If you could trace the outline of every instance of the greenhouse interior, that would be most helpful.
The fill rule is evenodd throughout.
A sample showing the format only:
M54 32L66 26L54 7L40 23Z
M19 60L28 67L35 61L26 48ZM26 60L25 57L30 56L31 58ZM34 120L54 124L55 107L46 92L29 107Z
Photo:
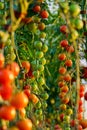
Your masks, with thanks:
M0 130L87 130L87 0L0 0Z

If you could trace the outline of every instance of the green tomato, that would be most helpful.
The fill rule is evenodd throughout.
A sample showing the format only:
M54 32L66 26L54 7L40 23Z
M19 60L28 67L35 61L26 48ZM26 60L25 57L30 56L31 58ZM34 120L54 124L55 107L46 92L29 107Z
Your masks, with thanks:
M42 48L43 53L44 52L47 52L48 51L48 47L45 43Z
M37 108L41 108L41 103L39 101L36 105Z
M46 39L46 34L47 33L43 32L40 34L40 38L44 39L45 37Z
M64 118L64 120L66 123L70 123L70 116L66 115Z
M72 115L73 114L73 110L70 108L66 110L66 114L68 115Z
M37 24L35 23L29 23L28 26L29 31L33 33L36 33L37 29Z
M35 48L37 49L41 49L42 45L42 42L38 41L37 40L34 44Z
M39 71L33 71L33 74L36 78L39 77L39 73L40 75Z
M83 24L82 20L78 19L75 19L75 27L78 29L82 29L83 28Z
M43 57L44 55L45 54L41 51L36 51L35 54L36 58L38 58L38 59Z
M48 93L44 93L42 96L43 99L46 100L50 97L49 96Z
M0 9L4 9L4 3L0 2Z
M43 65L47 64L46 63L46 59L44 57L40 59L40 63Z
M78 16L80 12L80 8L79 5L75 4L71 4L70 7L70 12L74 18L75 17Z
M43 111L42 113L42 109L38 109L38 111L37 109L35 113L38 115L42 115Z
M43 102L42 105L44 108L48 108L46 107L48 106L46 102Z
M38 84L41 86L45 84L45 81L43 77L40 77L38 80Z
M56 100L52 99L50 100L51 104L54 104L56 102L54 101Z
M44 66L42 65L38 65L37 69L40 71L44 71Z
M71 130L71 128L69 127L67 128L64 129L66 130Z
M71 34L71 36L72 40L76 40L77 39L79 35L77 31L75 30L73 30Z
M32 91L36 91L38 88L38 87L36 83L35 82L32 86Z

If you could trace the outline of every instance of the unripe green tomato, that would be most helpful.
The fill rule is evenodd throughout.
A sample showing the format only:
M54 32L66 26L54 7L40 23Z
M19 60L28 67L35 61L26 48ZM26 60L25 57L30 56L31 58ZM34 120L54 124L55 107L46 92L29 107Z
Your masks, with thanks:
M39 71L44 71L44 66L39 64L37 68Z
M44 93L42 96L43 99L46 100L50 97L49 96L48 93Z
M46 107L48 106L46 102L43 102L42 105L44 108L48 108Z
M32 67L35 69L37 64L37 60L35 60L31 62Z
M64 115L64 120L66 123L70 123L70 116L66 115L65 117Z
M38 115L42 115L42 109L38 109L38 111L37 109L35 113Z
M71 130L71 128L69 127L67 128L64 129L66 130Z
M43 77L40 77L38 80L38 84L41 86L45 84L45 81Z
M67 9L68 5L69 7L68 2L61 2L60 4L63 9Z
M34 15L33 20L35 23L39 23L41 19L39 17L35 16Z
M43 57L44 55L45 54L41 51L36 51L35 54L36 58L38 58L38 59Z
M48 51L48 47L45 43L42 48L43 53L44 52L47 52Z
M44 57L40 59L40 63L43 65L47 64L46 63L46 59Z
M41 103L39 101L36 105L37 108L41 108Z
M29 31L35 33L36 33L37 29L37 24L35 23L29 23L28 26Z
M4 9L4 3L2 2L0 2L0 9Z
M42 39L46 38L46 34L47 33L43 32L40 34L40 38L44 38Z
M79 19L75 19L75 27L78 29L82 29L83 27L83 21Z
M77 39L79 35L77 31L75 30L74 29L71 33L71 36L72 40L76 40Z
M40 74L39 71L33 71L33 74L36 78L39 77Z
M56 100L52 99L50 100L51 104L54 104L56 102L54 101Z
M32 90L35 91L39 88L38 87L36 83L35 82L32 86Z
M37 49L41 49L42 45L42 42L38 41L37 40L34 44L35 48Z
M74 17L78 16L80 12L80 8L79 5L78 5L74 3L70 5L70 12L73 17Z

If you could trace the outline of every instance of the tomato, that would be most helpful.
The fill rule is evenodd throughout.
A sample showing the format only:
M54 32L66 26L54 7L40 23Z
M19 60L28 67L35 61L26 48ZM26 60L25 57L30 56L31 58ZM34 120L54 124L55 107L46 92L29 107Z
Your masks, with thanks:
M64 117L64 121L67 123L71 122L70 121L70 116L69 115L65 115Z
M64 86L65 84L65 82L64 81L60 81L59 83L58 81L58 85L60 88Z
M66 59L66 55L63 53L62 53L58 55L58 59L61 61L65 60Z
M40 59L40 63L43 65L47 64L46 63L46 59L44 57Z
M68 45L65 49L70 53L73 53L74 51L74 47L71 45L72 46Z
M45 54L41 51L36 51L35 54L36 58L42 58L44 55Z
M60 67L59 70L60 75L61 74L65 74L67 70L66 69L65 67Z
M78 111L80 113L84 111L82 106L79 106Z
M66 112L67 114L68 115L72 115L73 113L73 109L69 108L69 110L68 108Z
M67 31L67 26L66 25L62 25L61 27L60 25L60 30L64 35Z
M50 101L51 104L54 104L55 102L54 98L53 100L52 98Z
M14 76L18 76L20 69L19 65L15 62L12 62L12 63L6 66L6 68L13 72Z
M37 68L40 72L43 71L44 71L44 65L39 64L37 67Z
M12 106L8 106L4 105L0 107L0 118L6 120L10 120L8 121L15 119L16 113L16 111L14 107Z
M63 113L62 112L59 116L61 121L63 121L65 114Z
M43 77L39 77L41 78L38 78L38 84L41 86L45 84L45 79Z
M84 98L87 102L87 92L85 92L84 97Z
M30 67L30 70L28 72L25 76L30 78L34 78L33 71L32 67Z
M68 46L68 41L66 40L62 40L60 43L61 47L62 47L66 48L64 47Z
M65 61L65 65L68 67L71 67L72 65L72 60L69 60L69 59Z
M48 51L48 47L45 43L42 48L42 50L44 53Z
M57 130L61 130L60 126L57 124L54 126L55 130L59 129Z
M29 97L31 93L30 89L24 89L24 92L28 98L29 98Z
M75 19L75 27L78 29L82 29L83 27L83 21L79 19Z
M46 34L47 33L43 32L40 34L40 38L44 38L42 39L46 38Z
M4 54L0 53L0 67L1 69L4 65L4 60L5 60L3 55Z
M30 63L27 61L22 61L22 67L26 69L26 72L29 72L30 68Z
M49 14L46 10L43 10L43 12L42 10L40 14L41 18L46 19L44 18L48 18Z
M34 104L37 104L39 100L37 96L35 94L31 94L29 99L31 99Z
M74 127L76 123L76 121L75 120L71 120L70 122L70 126Z
M80 92L80 98L84 97L84 92Z
M78 5L74 3L70 5L70 12L74 18L75 17L78 15L79 15L80 11L80 9L79 5Z
M80 85L80 92L84 92L85 88L85 86L84 85Z
M81 119L79 122L79 123L82 127L83 129L87 128L87 119Z
M77 130L83 130L82 126L80 125L78 125Z
M29 26L27 26L29 31L33 33L36 33L37 29L37 24L33 22L32 22L27 25Z
M4 9L4 3L2 2L0 2L0 10L3 9Z
M20 21L26 24L31 23L33 21L32 17L27 17L29 18L26 17L24 18Z
M39 5L35 5L33 8L33 11L37 13L40 12L41 8Z
M45 23L42 22L38 24L38 29L41 31L45 29L46 27Z
M61 104L60 107L61 110L66 110L67 107L66 104Z
M71 37L72 41L77 39L79 35L77 31L76 30L72 30L71 35Z
M69 97L68 96L64 96L66 97L62 98L61 102L62 100L62 103L67 104L69 101Z
M78 113L77 115L77 119L80 120L83 118L82 115L82 113Z
M67 94L65 92L61 92L60 91L59 96L61 99L65 97L64 96Z
M68 86L66 85L65 85L61 88L61 92L63 92L67 93L69 90Z
M3 84L5 85L1 85L0 88L0 93L3 99L5 100L9 100L10 99L12 95L12 91L13 89L11 85L9 84Z
M67 73L64 77L64 80L68 82L71 80L71 76L68 74Z
M14 76L12 72L10 70L6 69L2 69L1 71L0 69L0 83L4 84L7 83L5 84L9 83L12 83L13 79L14 81Z
M13 106L17 109L25 108L28 104L28 98L25 94L24 92L19 92L16 94L12 96L14 97L12 97L10 102L12 106Z
M80 98L79 105L80 106L82 106L83 102Z
M22 118L24 118L26 114L26 110L23 108L19 110L19 113Z
M35 48L37 49L41 49L42 45L42 42L38 41L37 40L34 44Z
M26 118L26 119L19 120L16 124L19 129L20 130L32 130L32 124L31 120Z
M7 129L8 130L19 130L18 127L13 126Z

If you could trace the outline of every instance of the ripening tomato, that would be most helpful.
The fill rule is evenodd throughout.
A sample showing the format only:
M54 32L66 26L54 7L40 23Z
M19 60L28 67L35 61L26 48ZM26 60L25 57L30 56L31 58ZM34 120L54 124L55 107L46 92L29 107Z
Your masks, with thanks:
M40 12L41 8L39 5L35 5L33 8L33 11L37 13Z
M72 60L69 59L65 61L65 64L67 67L71 67L72 65Z
M27 61L22 61L22 67L26 69L26 72L29 72L30 68L30 63Z
M82 126L80 125L78 125L77 130L83 130Z
M66 52L73 53L74 51L74 47L71 45L72 46L68 45L65 49L68 51Z
M62 25L61 27L60 25L60 30L64 35L67 31L67 26L66 25Z
M64 77L64 79L67 83L68 82L71 80L71 76L68 74L67 73Z
M14 80L14 76L12 72L13 71L11 71L7 69L4 69L0 70L0 83L4 84L7 83L5 84L10 83Z
M64 81L60 81L59 83L58 81L58 85L60 88L64 86L65 84L65 82Z
M62 53L58 55L58 59L62 61L66 59L66 55L63 53Z
M24 92L18 92L17 94L13 95L13 98L12 96L10 103L11 101L11 105L15 107L17 109L25 108L28 104L28 98L25 94Z
M16 125L18 125L16 126L20 129L18 130L32 130L32 121L29 119L21 119L23 120L19 120Z
M66 69L65 67L60 67L59 70L60 75L61 74L65 74L67 70Z
M63 92L67 93L69 90L68 86L66 85L65 85L61 88L61 92Z
M15 62L12 62L12 63L6 66L6 68L13 72L14 76L18 76L20 69L19 65Z
M37 104L39 100L37 96L35 94L31 94L29 98L31 99L34 104Z
M61 110L66 110L67 107L66 104L61 104L60 107Z
M9 84L4 84L0 86L0 94L4 100L9 100L10 99L12 95L12 91L13 89L11 85Z
M26 114L26 110L23 108L19 110L19 113L22 118L24 118Z
M60 91L59 96L61 99L65 97L64 96L67 94L65 92L61 92Z
M4 105L0 107L0 118L6 120L10 120L8 121L15 119L16 113L16 111L14 107L12 106L8 106Z
M4 65L4 60L5 60L3 55L4 54L0 53L0 67L1 69Z
M69 97L68 96L64 96L66 97L62 98L61 102L62 100L62 103L67 104L69 101Z
M42 22L38 24L38 29L41 31L45 29L46 27L45 23Z
M62 47L66 48L64 47L68 46L68 41L66 40L62 40L60 43L61 47Z

